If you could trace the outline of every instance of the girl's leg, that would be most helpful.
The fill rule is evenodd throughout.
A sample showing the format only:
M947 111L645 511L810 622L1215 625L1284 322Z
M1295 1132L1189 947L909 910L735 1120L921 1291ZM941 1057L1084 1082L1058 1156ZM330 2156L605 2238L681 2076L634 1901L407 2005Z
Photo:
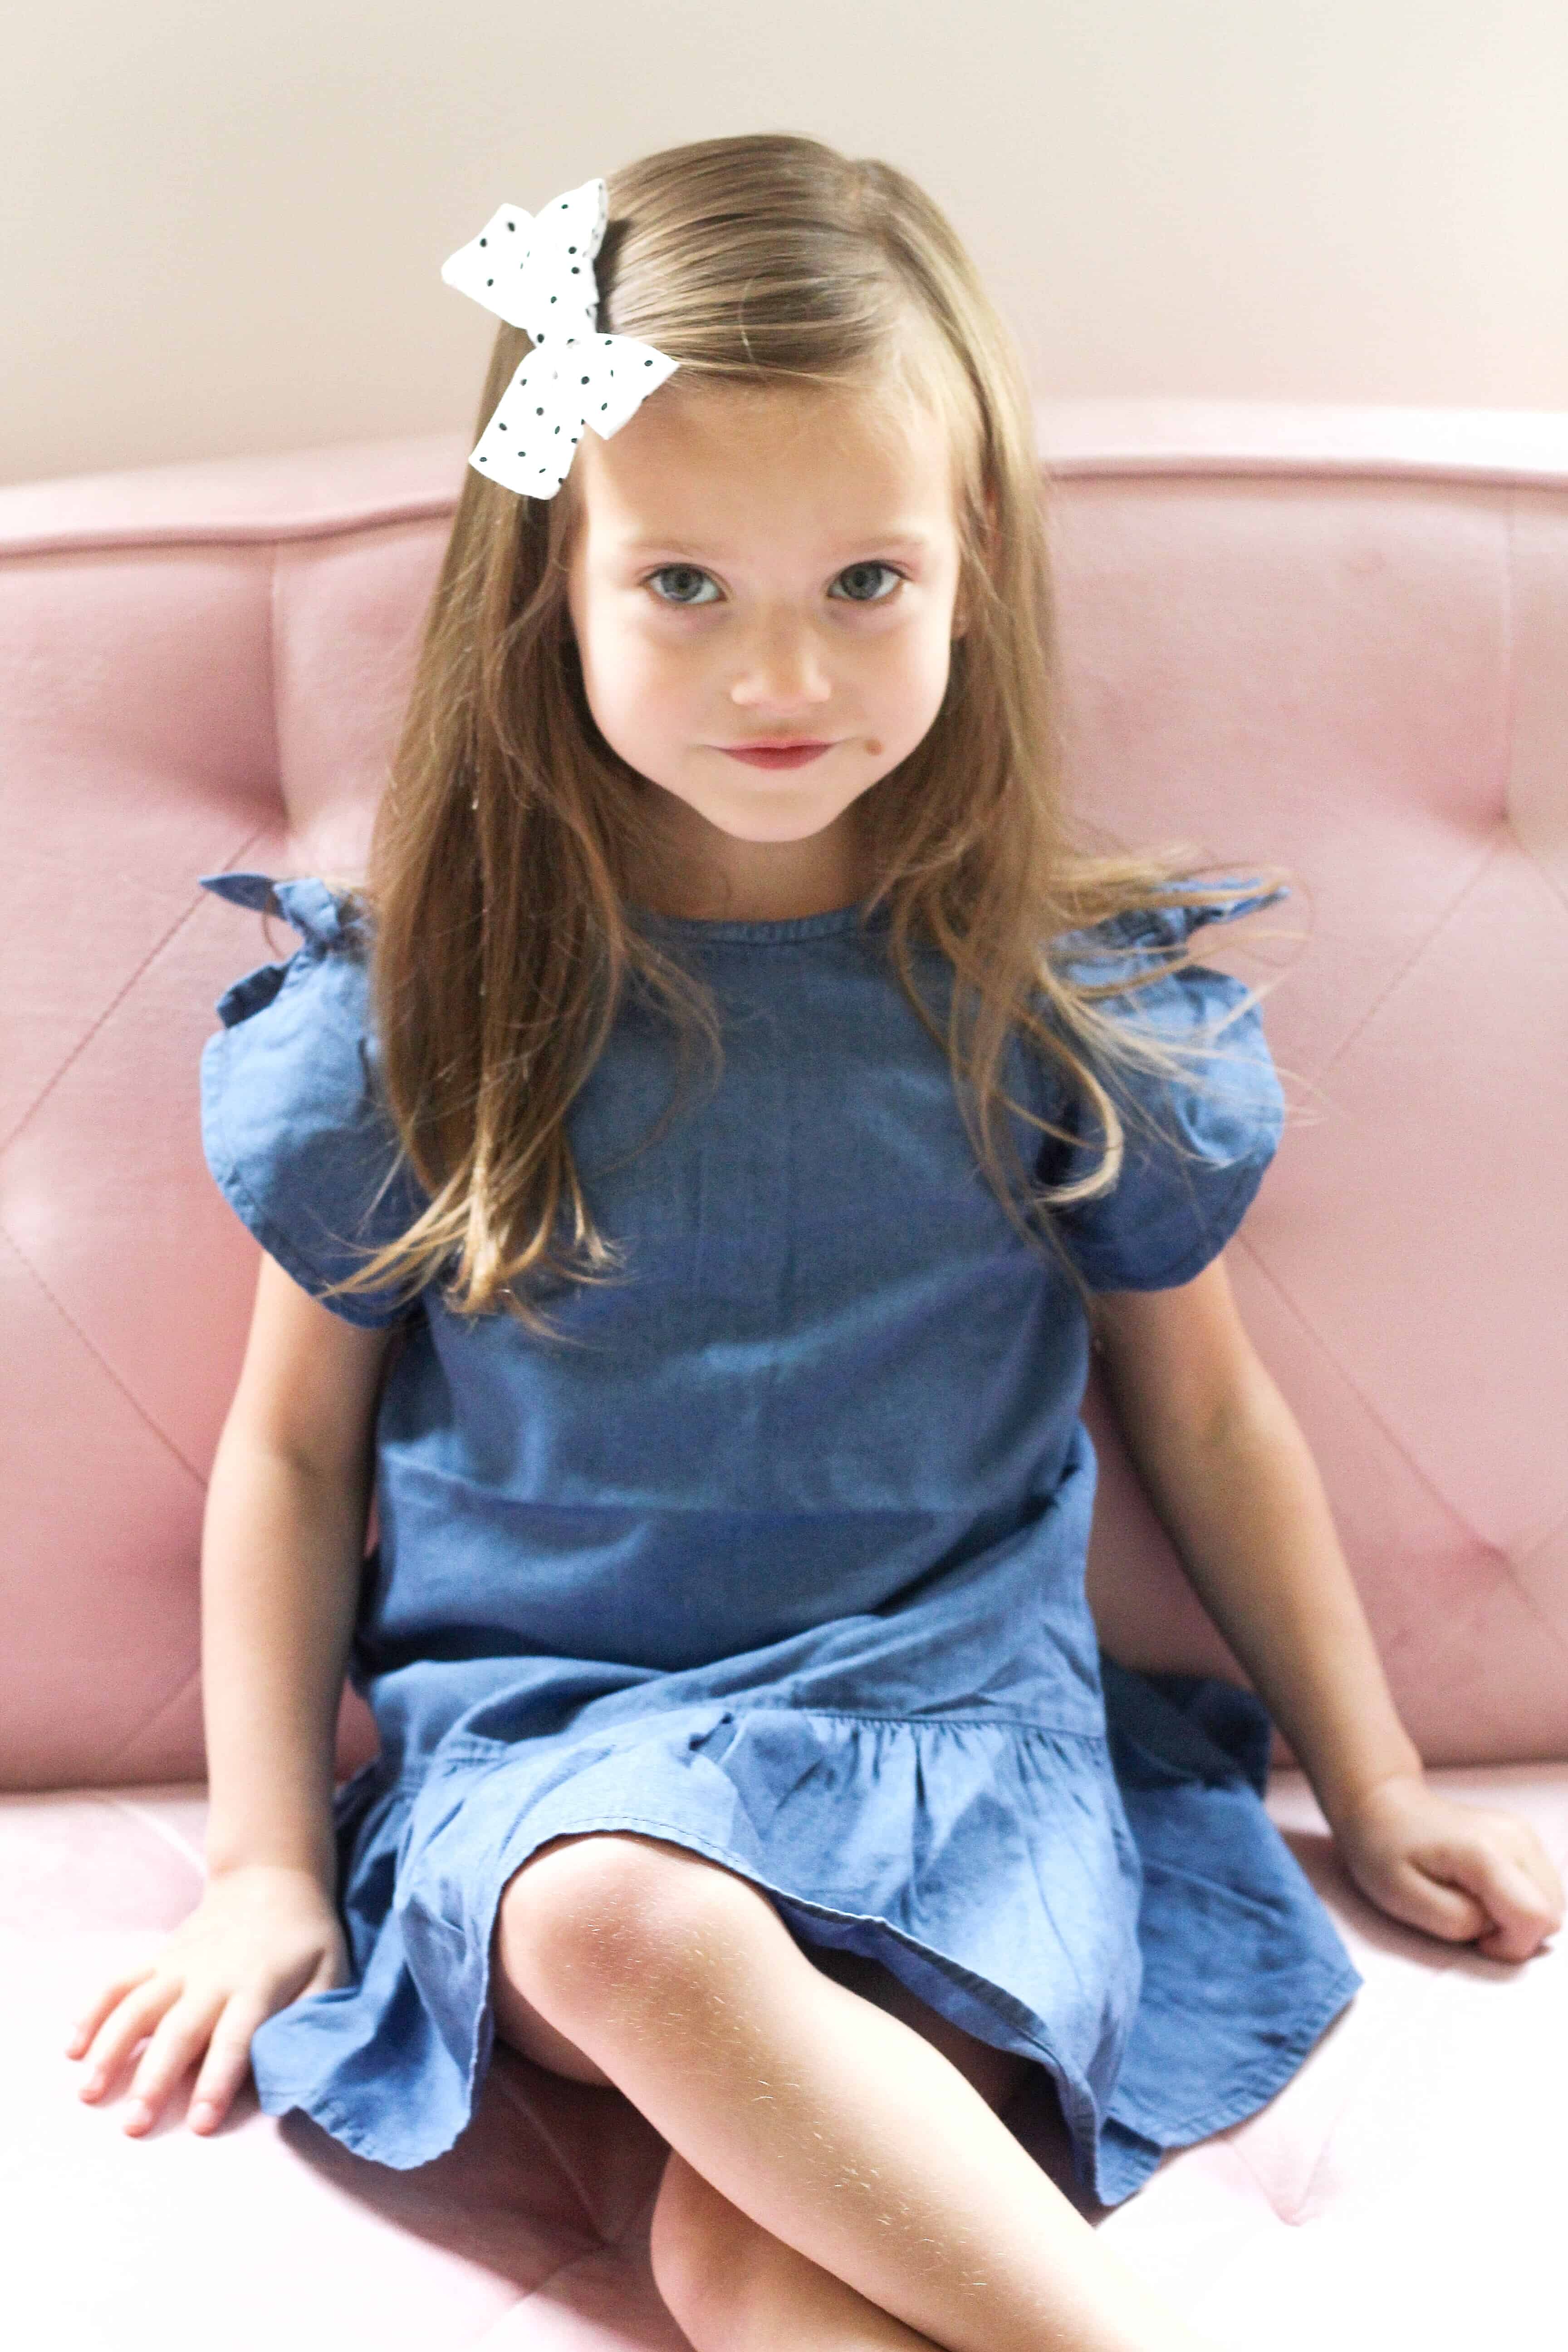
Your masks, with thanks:
M1200 2341L1110 2254L954 2065L906 2024L834 1980L797 1947L771 1902L746 1881L676 1845L617 1832L553 1841L512 1876L499 1908L495 1947L497 1997L538 2018L594 2071L616 2084L719 2197L807 2262L795 2286L809 2294L813 2266L948 2352L1199 2352Z
M809 2345L815 2352L933 2352L930 2341L751 2221L671 2149L652 2215L650 2252L656 2284L696 2352L777 2352L781 2345ZM994 2108L1002 2105L1016 2084L1022 2063L952 2026L911 1994L879 1964L852 1953L813 1948L813 1963L858 1993L904 2020L943 2052ZM498 1968L492 1976L498 2035L541 2064L577 2080L609 2085L609 2077L519 1996Z
M672 2150L654 2210L650 2248L659 2292L697 2352L777 2352L781 2346L810 2346L813 2352L933 2352L930 2342L750 2220ZM943 2053L994 2110L1005 2103L1022 2071L1022 2063L962 2032L911 1994L879 1964L853 1953L813 1947L808 1956L833 1979L902 2021Z
M934 2352L931 2342L744 2216L672 2149L654 2210L650 2249L655 2280L668 2309L697 2352Z

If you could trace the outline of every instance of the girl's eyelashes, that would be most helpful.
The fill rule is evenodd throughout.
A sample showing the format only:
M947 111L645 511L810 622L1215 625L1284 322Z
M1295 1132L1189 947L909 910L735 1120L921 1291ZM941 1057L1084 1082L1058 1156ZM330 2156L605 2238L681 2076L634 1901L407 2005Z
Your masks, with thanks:
M710 574L696 565L677 563L662 566L648 575L644 584L655 592L656 600L679 608L697 608L717 600L717 584ZM890 603L900 583L908 576L891 564L878 560L858 562L844 568L832 584L849 583L845 602L878 605ZM886 574L893 581L893 587L881 593L859 593L868 579L875 585L877 575ZM702 597L693 592L704 583L715 589L715 598ZM657 583L672 581L678 584L672 593L666 593Z

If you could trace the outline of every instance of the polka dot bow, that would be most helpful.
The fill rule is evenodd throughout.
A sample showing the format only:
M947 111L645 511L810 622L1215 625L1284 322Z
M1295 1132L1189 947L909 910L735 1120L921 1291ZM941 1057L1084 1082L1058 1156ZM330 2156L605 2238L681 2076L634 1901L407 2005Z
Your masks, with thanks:
M673 373L679 363L634 337L597 334L598 295L593 266L608 216L605 182L600 177L553 199L535 217L512 205L500 207L479 236L442 264L442 279L531 336L534 346L510 382L468 463L518 495L552 499L564 478L586 425L606 440L626 423L646 397Z

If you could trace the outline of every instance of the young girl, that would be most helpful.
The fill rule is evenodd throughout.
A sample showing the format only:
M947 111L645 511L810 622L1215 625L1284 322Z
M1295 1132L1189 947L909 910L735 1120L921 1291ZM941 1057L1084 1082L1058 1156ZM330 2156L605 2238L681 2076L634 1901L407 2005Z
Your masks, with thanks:
M145 2042L126 2129L144 2130L194 2063L193 2127L214 2129L244 2078L380 2164L423 2165L465 2127L497 2034L547 2069L623 2090L671 2146L652 2225L655 2277L698 2352L783 2346L1121 2352L1197 2342L1100 2243L1083 2207L1124 2200L1173 2149L1250 2116L1286 2083L1361 1981L1264 1807L1271 1712L1303 1762L1357 1885L1394 1918L1518 1962L1561 1922L1562 1885L1524 1823L1434 1793L1396 1717L1302 1437L1237 1322L1221 1255L1276 1147L1281 1105L1252 1000L1194 958L1191 935L1262 894L1072 848L1056 786L1046 555L1028 404L1017 359L946 220L900 173L784 135L703 142L617 173L529 216L505 206L446 272L505 320L363 889L234 873L205 887L290 919L303 943L232 986L204 1055L204 1141L216 1181L264 1247L251 1338L214 1468L203 1551L211 1874L200 1906L153 1961L109 1985L72 2040L98 2098ZM1135 1461L1202 1593L1257 1686L1124 1670L1099 1652L1083 1586L1094 1462L1078 1415L1092 1330ZM332 1797L333 1723L346 1658L380 1725L381 1756ZM1058 2101L1082 2206L1035 2160Z

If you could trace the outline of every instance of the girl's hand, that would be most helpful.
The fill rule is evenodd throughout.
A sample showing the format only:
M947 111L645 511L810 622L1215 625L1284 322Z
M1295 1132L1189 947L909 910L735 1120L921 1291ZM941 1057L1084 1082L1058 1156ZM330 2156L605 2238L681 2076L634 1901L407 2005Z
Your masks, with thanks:
M1334 1828L1336 1844L1355 1884L1388 1915L1448 1941L1472 1941L1488 1958L1517 1962L1531 1957L1564 1920L1564 1892L1557 1872L1531 1826L1515 1815L1452 1800L1433 1790L1420 1775L1395 1774L1373 1787Z
M87 2102L102 2097L143 2035L152 2037L135 2072L123 2128L133 2135L148 2130L193 2062L205 2054L186 2117L193 2130L215 2130L248 2073L250 2036L266 2017L305 1994L330 1989L349 1980L347 1951L337 1912L318 1879L305 1868L259 1864L234 1868L209 1881L199 1905L167 1940L153 1962L126 1972L108 1985L69 2035L66 2055L87 2057L89 2071L79 2092Z

